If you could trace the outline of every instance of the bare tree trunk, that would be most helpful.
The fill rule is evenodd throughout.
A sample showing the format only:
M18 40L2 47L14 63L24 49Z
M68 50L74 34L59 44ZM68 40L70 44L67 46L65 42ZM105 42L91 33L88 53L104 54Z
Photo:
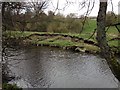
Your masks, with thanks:
M106 2L101 2L101 1L105 1L106 0L100 0L100 1L100 5L98 14L97 19L97 37L96 38L98 42L98 44L100 48L102 56L105 58L111 70L117 79L120 81L120 65L115 58L115 57L112 51L107 42L106 37L105 26L106 14L107 6L107 0L106 1Z

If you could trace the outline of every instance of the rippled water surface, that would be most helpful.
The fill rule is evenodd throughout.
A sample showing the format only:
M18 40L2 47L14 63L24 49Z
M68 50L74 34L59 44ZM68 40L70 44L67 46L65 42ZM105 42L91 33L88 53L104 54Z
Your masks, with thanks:
M117 86L117 81L116 79L108 67L108 66L103 58L102 60L99 56L90 55L86 54L82 54L75 52L64 50L56 48L44 47L33 47L33 48L26 49L28 48L23 48L17 51L11 51L9 52L17 56L14 56L9 58L10 68L12 72L12 73L21 78L12 81L11 83L17 83L19 86L24 87L29 87L42 88L46 87L53 88L116 88Z

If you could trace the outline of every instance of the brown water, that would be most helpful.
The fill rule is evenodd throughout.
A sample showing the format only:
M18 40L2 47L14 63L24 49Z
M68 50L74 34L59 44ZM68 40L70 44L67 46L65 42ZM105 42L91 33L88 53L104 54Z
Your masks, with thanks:
M17 51L11 51L9 52L16 55L16 56L9 58L10 68L13 74L14 72L15 76L19 76L21 78L12 81L9 83L18 83L16 84L24 88L26 87L36 88L80 88L117 88L117 80L112 73L108 67L104 59L103 59L98 56L91 55L86 54L82 54L75 52L64 50L56 48L44 47L35 47L31 48L23 48Z

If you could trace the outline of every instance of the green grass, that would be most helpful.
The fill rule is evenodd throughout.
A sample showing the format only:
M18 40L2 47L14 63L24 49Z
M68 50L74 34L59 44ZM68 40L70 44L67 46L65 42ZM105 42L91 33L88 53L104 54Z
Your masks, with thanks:
M112 47L113 46L114 46L118 47L119 43L118 40L114 40L107 43Z
M107 32L107 39L110 40L110 39L118 37L119 32L118 31L115 27L110 27L108 31Z
M86 23L84 27L85 31L84 29L83 33L88 33L88 34L94 31L94 28L95 30L97 26L96 25L96 20L88 20L90 21L86 21Z
M81 50L82 49L87 50L93 52L95 51L96 52L100 51L98 50L100 49L96 46L90 45L91 44L86 44L82 42L74 42L66 40L55 40L54 42L50 42L47 40L43 40L45 41L41 41L37 42L37 44L41 44L53 46L66 47L70 47L75 46L82 47L84 48L78 48Z

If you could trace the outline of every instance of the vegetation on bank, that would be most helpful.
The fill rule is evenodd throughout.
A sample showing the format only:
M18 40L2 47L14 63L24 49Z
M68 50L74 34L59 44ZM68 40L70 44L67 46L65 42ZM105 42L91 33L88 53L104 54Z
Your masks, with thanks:
M17 88L19 87L15 85L17 84L11 85L12 84L3 83L2 88L2 90L22 90L22 88Z
M18 40L23 39L23 43L26 44L33 44L38 46L39 45L46 45L50 46L61 47L65 49L66 47L66 49L73 48L77 50L81 50L81 51L85 52L85 50L91 51L92 52L99 51L99 49L95 44L94 46L95 42L94 41L90 41L93 43L91 44L82 38L81 37L79 34L72 34L68 33L70 34L64 33L56 33L40 32L22 32L16 31L13 31L9 32L3 33L3 35L9 38L12 38ZM87 43L84 43L85 42Z
M7 38L15 39L19 41L20 40L22 39L22 43L25 45L26 43L26 45L31 44L39 46L47 45L48 46L60 47L66 49L73 49L81 52L98 53L99 51L99 49L96 42L95 35L90 39L89 38L93 32L94 31L89 32L88 30L88 32L84 32L81 34L64 33L60 33L44 32L34 32L26 31L22 32L18 31L5 31L7 32L3 32L3 36L5 36ZM118 30L114 30L116 29L112 27L111 31L108 32L108 36L109 40L113 38L117 37L117 31ZM118 53L118 48L117 50L118 44L118 40L112 40L110 41L109 42L109 43L116 53ZM112 30L116 31L116 32L112 33Z

